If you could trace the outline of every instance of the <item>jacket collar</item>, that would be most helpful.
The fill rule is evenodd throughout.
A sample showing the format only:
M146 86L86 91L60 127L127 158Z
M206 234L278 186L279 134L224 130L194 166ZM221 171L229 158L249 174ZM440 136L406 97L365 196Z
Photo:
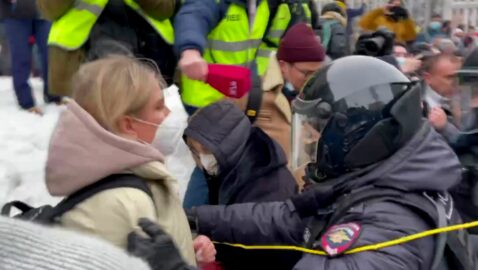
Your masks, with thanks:
M163 156L160 152L150 145L123 138L106 130L87 112L75 102L71 101L68 105L66 110L62 112L52 136L49 147L46 171L46 185L51 195L58 196L67 196L112 174L120 173L153 161L163 162Z
M425 100L427 103L431 108L436 107L441 107L445 109L450 110L450 99L445 97L441 95L433 89L428 84L425 90Z

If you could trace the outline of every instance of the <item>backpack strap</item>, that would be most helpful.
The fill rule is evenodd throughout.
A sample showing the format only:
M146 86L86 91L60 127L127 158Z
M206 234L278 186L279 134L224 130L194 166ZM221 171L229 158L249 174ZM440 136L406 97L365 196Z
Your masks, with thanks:
M54 207L52 217L56 218L61 216L72 209L77 205L100 192L112 189L119 188L134 188L142 191L146 193L154 201L153 195L149 187L145 181L141 178L135 175L131 174L116 174L107 177L74 193L63 200L58 205Z
M440 269L442 263L444 263L443 258L444 260L445 251L446 245L447 247L448 234L443 233L436 236L437 241L435 247L434 259L433 260L431 270L435 270ZM448 221L446 212L445 208L442 203L438 203L430 197L427 197L432 203L436 208L438 216L438 228L445 227L448 225Z
M263 96L262 80L257 73L255 64L253 64L251 75L252 77L252 87L250 91L248 96L248 100L245 113L248 118L253 125L259 114L260 109L262 104Z
M21 211L21 213L24 213L34 209L33 207L29 205L24 202L20 201L13 201L6 204L2 207L0 215L5 216L10 216L11 210L13 208L15 208Z
M408 208L415 212L434 228L445 227L451 224L459 224L462 222L454 206L453 199L449 193L430 192L416 193L408 193L400 190L389 188L369 187L368 189L360 190L342 198L339 202L334 213L328 221L326 228L336 223L350 208L363 202L375 201L388 201L396 203ZM478 267L476 253L466 231L461 229L460 231L445 233L435 236L436 242L431 268L432 270L445 269L476 270Z

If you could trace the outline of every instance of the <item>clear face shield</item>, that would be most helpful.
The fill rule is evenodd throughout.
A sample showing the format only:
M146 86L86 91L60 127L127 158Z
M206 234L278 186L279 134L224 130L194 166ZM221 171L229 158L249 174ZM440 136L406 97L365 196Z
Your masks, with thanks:
M312 162L316 162L318 143L321 137L321 132L329 120L331 113L331 109L329 105L324 103L324 105L320 104L321 100L307 101L296 99L294 102L294 109L292 121L292 169L296 170ZM323 112L322 116L317 114L317 108L321 106L325 106L328 108L322 108Z
M478 70L461 70L458 74L458 92L455 98L452 103L452 112L455 123L462 132L467 133L478 133Z

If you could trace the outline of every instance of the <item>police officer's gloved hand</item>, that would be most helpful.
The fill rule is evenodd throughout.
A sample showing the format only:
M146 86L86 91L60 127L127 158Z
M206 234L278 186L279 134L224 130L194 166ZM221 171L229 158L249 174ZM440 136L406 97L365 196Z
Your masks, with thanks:
M334 203L343 193L339 187L331 183L324 182L322 183L316 183L312 185L306 190L302 193L293 197L290 199L294 206L297 212L301 218L305 218L310 217L316 214L319 210L323 210L331 208Z
M140 219L138 224L146 234L148 236L143 236L134 231L128 235L128 243L127 250L132 254L145 260L150 266L152 270L191 270L181 256L170 236L165 233L157 224L147 219Z

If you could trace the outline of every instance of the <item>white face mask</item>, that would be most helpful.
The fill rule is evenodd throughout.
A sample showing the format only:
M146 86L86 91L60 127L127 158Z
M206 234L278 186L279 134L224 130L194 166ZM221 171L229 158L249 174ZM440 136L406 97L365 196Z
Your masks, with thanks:
M162 123L158 125L150 122L135 118L138 121L158 128L155 134L155 138L153 139L152 146L159 150L163 155L167 156L172 155L175 151L178 145L182 139L183 132L185 127L175 122L173 117L171 117L171 112L163 121Z
M185 127L182 123L178 123L172 115L172 113L170 113L159 126L153 141L153 146L160 151L163 155L168 156L174 154L179 144L182 140Z
M219 172L219 167L216 158L211 154L206 154L208 155L203 154L199 154L200 161L204 169L212 176L217 176Z

